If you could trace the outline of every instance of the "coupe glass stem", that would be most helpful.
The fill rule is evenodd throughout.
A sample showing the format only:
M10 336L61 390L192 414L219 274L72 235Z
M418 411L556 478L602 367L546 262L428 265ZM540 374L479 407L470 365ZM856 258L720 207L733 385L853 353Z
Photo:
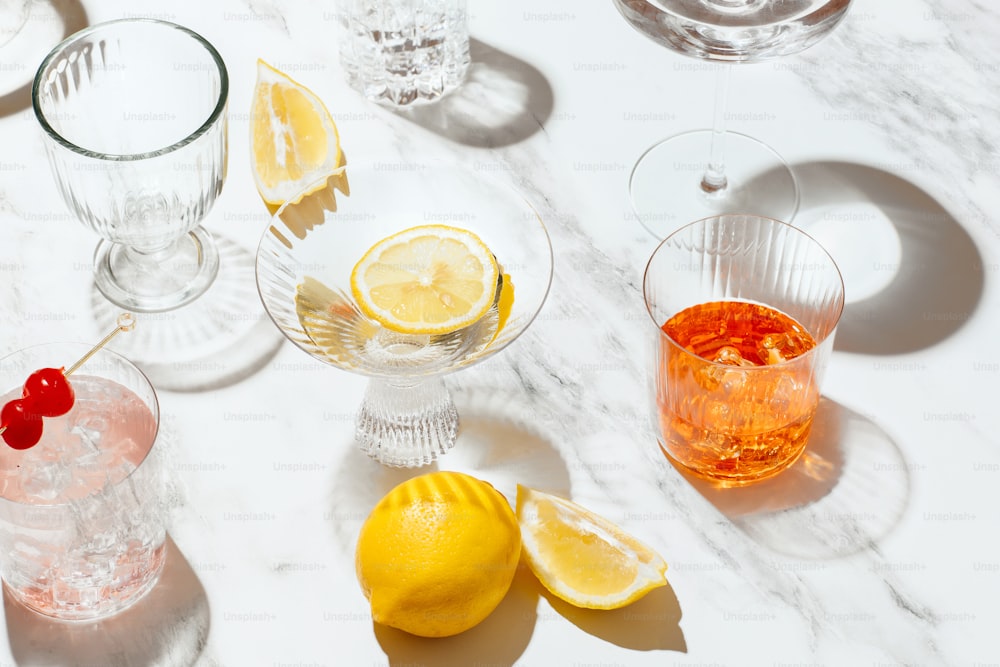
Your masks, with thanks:
M457 438L458 426L458 412L442 379L434 378L407 384L373 378L369 382L356 422L356 438L362 449L372 458L385 465L405 467L414 467L428 464L453 447Z
M711 194L719 193L725 190L728 184L725 169L726 116L727 112L729 87L732 68L732 64L723 64L717 69L714 111L709 162L701 183L701 187L704 192Z

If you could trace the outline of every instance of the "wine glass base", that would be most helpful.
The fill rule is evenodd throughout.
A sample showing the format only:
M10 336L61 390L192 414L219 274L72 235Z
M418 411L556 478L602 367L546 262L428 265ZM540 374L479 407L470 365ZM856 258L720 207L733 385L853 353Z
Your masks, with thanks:
M94 258L96 287L109 301L127 310L139 312L161 312L175 309L190 303L199 297L211 286L219 271L219 251L211 235L203 227L198 227L164 250L146 254L123 245L103 240L97 247Z
M399 386L373 377L369 383L356 423L356 438L361 448L370 457L384 465L398 467L417 467L430 464L454 446L458 433L458 412L444 383L440 378L434 378L409 386Z
M629 188L633 212L646 229L661 240L683 225L703 218L726 213L753 214L791 223L799 207L799 193L795 178L788 164L772 149L758 140L742 134L729 132L725 136L725 171L728 182L725 187L714 192L707 192L701 187L711 149L712 131L698 130L673 136L654 145L639 158L630 176Z

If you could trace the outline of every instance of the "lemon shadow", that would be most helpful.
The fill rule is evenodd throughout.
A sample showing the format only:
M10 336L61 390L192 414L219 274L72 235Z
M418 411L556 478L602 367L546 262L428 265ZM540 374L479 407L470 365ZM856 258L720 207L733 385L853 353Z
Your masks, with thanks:
M209 604L202 583L169 535L166 541L166 560L159 580L152 590L132 606L112 617L92 622L65 622L37 614L13 599L5 586L3 595L7 634L15 664L35 667L45 665L68 667L86 667L96 665L108 667L186 667L196 663L207 641L210 624Z
M587 633L623 648L641 651L666 650L687 653L687 645L680 624L682 613L679 601L670 584L654 589L637 601L619 609L599 610L580 608L572 605L553 595L536 580L535 584L540 594L556 612Z
M445 667L467 667L471 664L498 665L513 665L524 652L533 633L537 617L538 585L532 574L525 565L520 563L510 589L499 605L483 622L460 634L444 638L423 638L377 623L373 624L375 635L391 666L402 667L415 664Z
M805 451L795 464L773 478L743 487L724 489L680 471L690 484L751 539L775 552L802 559L823 560L845 557L879 544L898 525L909 503L910 489L909 468L899 448L890 436L869 418L824 397L820 404Z

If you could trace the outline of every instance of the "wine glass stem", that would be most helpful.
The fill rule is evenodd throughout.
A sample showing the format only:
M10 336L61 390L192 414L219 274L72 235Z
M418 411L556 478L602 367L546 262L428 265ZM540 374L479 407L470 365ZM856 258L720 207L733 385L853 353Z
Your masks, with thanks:
M704 192L711 194L725 190L728 184L725 172L725 150L727 106L732 64L722 64L717 71L713 122L708 166L701 182L701 187Z

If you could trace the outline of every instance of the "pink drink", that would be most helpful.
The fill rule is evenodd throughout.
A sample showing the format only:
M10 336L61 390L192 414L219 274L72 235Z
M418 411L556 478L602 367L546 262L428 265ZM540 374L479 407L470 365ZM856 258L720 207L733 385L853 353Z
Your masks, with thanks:
M155 584L163 564L165 531L162 511L158 502L160 482L159 467L147 459L156 437L158 425L155 397L147 383L145 398L120 383L105 378L85 375L86 367L70 378L77 396L73 409L64 416L44 419L42 440L34 447L23 452L0 446L0 560L4 581L15 598L39 612L65 619L91 619L117 612L135 601ZM0 404L20 396L20 387L0 399Z

